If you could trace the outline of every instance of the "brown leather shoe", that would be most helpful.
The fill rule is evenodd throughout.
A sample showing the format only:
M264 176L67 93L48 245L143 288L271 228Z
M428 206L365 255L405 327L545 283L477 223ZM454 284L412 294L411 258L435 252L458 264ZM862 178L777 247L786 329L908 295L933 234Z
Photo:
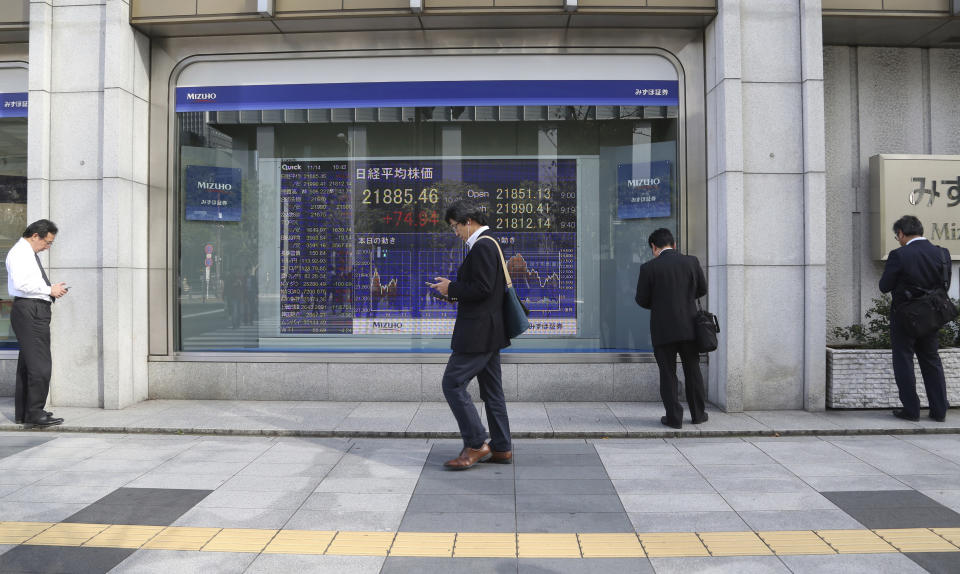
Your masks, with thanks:
M512 451L496 451L492 450L490 458L485 461L485 462L501 464L512 464Z
M464 470L470 468L476 463L485 460L490 457L491 453L490 447L485 443L480 449L474 449L469 447L465 447L457 458L445 462L444 466L452 470Z

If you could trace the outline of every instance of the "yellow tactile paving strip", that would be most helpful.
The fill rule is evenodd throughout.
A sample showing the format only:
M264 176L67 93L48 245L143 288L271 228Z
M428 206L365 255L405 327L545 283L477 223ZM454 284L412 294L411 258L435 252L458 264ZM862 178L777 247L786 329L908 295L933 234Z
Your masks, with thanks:
M76 546L193 551L366 556L549 558L607 558L792 555L820 555L856 553L960 552L960 528L738 532L603 533L550 533L359 532L182 527L36 522L0 522L0 544Z

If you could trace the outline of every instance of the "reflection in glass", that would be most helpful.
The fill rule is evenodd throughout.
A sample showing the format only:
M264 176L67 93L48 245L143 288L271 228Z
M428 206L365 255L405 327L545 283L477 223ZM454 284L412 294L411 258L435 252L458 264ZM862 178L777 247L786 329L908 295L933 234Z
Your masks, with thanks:
M181 350L228 350L378 352L447 351L456 307L431 295L425 283L440 275L453 278L466 251L442 218L447 205L458 199L470 199L485 206L518 292L531 309L532 330L515 341L509 351L633 351L650 349L646 313L632 301L638 267L651 256L645 238L657 226L676 230L679 217L676 108L623 106L466 106L180 113L180 206L179 341Z

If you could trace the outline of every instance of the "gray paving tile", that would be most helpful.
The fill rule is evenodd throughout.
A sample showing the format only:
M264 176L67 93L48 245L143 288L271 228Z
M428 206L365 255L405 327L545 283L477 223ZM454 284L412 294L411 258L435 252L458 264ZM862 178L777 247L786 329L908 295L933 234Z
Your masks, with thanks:
M661 494L621 495L623 506L628 513L639 512L665 512L728 511L732 509L720 495L714 494Z
M321 477L299 476L279 476L266 479L261 476L253 476L243 475L233 477L226 481L218 490L228 491L232 490L241 491L262 492L285 491L289 492L315 488L322 481Z
M797 463L785 462L784 465L789 471L803 478L810 476L859 476L884 475L884 472L869 464L863 462L841 463Z
M612 481L618 493L623 494L638 494L697 493L712 494L717 491L705 480L699 477L689 478L652 478L618 479Z
M194 489L214 490L220 487L229 477L222 475L202 475L180 474L146 473L125 485L128 487L137 488L184 489Z
M518 466L515 471L517 480L528 479L604 479L608 478L606 472L602 466L565 466L543 467L530 466L522 467Z
M784 431L789 430L840 430L842 425L830 420L815 413L799 411L750 411L748 415L766 428Z
M517 439L513 441L513 448L516 453L531 454L554 454L561 455L584 454L593 454L597 452L592 444L582 440L570 439Z
M807 492L731 492L723 493L723 497L732 508L737 511L751 511L774 510L784 511L793 510L827 510L836 508L835 504L809 487Z
M12 502L0 501L0 516L6 521L47 522L58 522L84 508L87 504L81 503L19 502Z
M361 403L336 425L336 431L394 431L398 429L405 429L410 425L421 403L391 402L392 403L370 402L368 403Z
M960 474L951 474L947 475L941 474L915 474L911 475L895 475L894 478L906 485L917 490L943 489L956 490L960 490Z
M604 479L518 479L514 483L510 483L512 488L515 483L517 495L549 493L560 495L605 494L616 494L616 490L610 480Z
M465 513L455 512L451 513L419 512L408 510L403 517L399 530L417 532L515 532L517 528L516 512L498 513Z
M0 436L0 448L6 448L17 447L30 448L44 444L56 438L55 436L39 436L20 433L17 435L4 435Z
M801 530L838 529L861 529L865 526L841 510L833 510L800 510L786 511L776 510L754 511L742 511L738 513L751 530L760 531Z
M320 574L375 574L381 571L385 561L384 557L362 556L328 556L260 554L244 572L244 574L273 574L280 572Z
M0 572L12 574L98 574L108 572L135 551L130 549L47 546L34 546L24 545L11 549L0 556Z
M395 466L379 463L373 463L366 465L356 465L344 466L338 465L332 468L325 476L329 478L382 478L386 479L401 478L415 478L419 476L421 472L421 467L409 465L399 466Z
M235 476L286 477L314 477L321 478L328 475L334 467L334 464L288 463L252 463L241 470Z
M598 466L602 465L602 461L596 453L575 454L568 454L564 455L522 452L517 452L514 457L514 464L524 466L542 466L546 467L561 466Z
M847 574L858 572L877 574L927 574L926 570L902 554L841 554L837 555L785 556L780 557L794 574Z
M793 478L797 476L787 468L779 464L758 464L756 465L720 464L718 465L698 465L694 468L707 479L722 478Z
M517 560L506 558L432 558L410 557L388 557L383 564L382 574L407 574L413 572L455 572L459 574L517 574Z
M515 485L519 491L520 485L512 478L468 478L457 480L448 480L444 477L439 478L428 476L420 479L413 494L421 495L438 494L494 494L509 495L515 493ZM553 481L557 482L577 482L575 481ZM523 483L535 481L519 481Z
M956 574L958 571L958 557L957 553L947 552L933 552L929 553L906 553L905 555L924 569L931 574Z
M550 494L518 494L516 498L516 512L539 513L568 513L591 512L603 513L614 512L623 512L623 507L618 496L614 494L610 495L584 494L573 496L566 494L548 493Z
M24 486L30 484L36 483L46 477L55 475L60 473L50 473L38 472L30 470L17 470L5 469L0 474L0 484L10 484Z
M821 494L842 509L847 510L854 508L906 508L929 507L941 507L939 503L920 492L914 491L890 490L892 491L852 491L822 492Z
M453 512L476 513L495 513L512 512L516 510L514 495L467 494L463 495L415 495L410 498L408 510L412 512Z
M337 510L324 510L320 511L301 509L294 514L283 527L289 529L321 530L374 531L394 531L398 529L404 516L404 511L359 511Z
M647 559L636 559L609 558L605 559L519 559L519 574L542 574L546 573L565 574L608 574L612 572L620 572L630 574L653 574L654 570Z
M699 469L690 465L668 465L664 466L605 466L611 480L630 480L659 479L679 481L697 479L703 480Z
M636 531L641 532L707 532L730 531L745 531L750 529L737 513L732 511L701 512L697 511L690 511L686 512L649 512L629 513L628 515Z
M46 474L36 481L36 485L63 485L86 486L100 486L117 488L125 485L141 476L142 473L133 472L115 473L80 472L63 471L61 472Z
M288 509L295 510L301 507L311 494L313 489L305 489L297 491L252 491L230 490L218 490L212 493L198 503L197 507L274 509Z
M115 489L109 486L84 486L54 485L48 486L35 484L22 487L4 498L4 502L35 502L68 503L91 504Z
M604 465L609 467L620 466L665 466L669 465L690 466L691 462L671 445L665 445L661 448L652 449L635 453L615 452L599 452Z
M736 493L815 493L814 489L804 481L796 477L784 478L779 477L773 478L715 478L709 479L709 483L721 494Z
M325 478L315 487L315 492L373 493L412 493L417 485L417 477L410 478Z
M633 528L628 516L623 512L517 512L517 532L537 532L541 533L556 532L566 533L575 532L632 532Z
M692 572L702 573L707 572L735 572L739 574L790 574L790 570L775 556L747 556L745 557L706 557L676 558L651 558L650 561L657 574L688 574Z
M302 503L302 508L306 510L370 511L404 511L408 506L411 496L407 494L339 493L313 493Z
M277 509L221 508L201 508L195 507L185 513L172 524L176 526L216 527L227 528L243 528L276 529L284 527L295 511L287 509L283 510Z
M960 490L924 490L923 493L944 506L960 513Z
M885 475L855 477L845 476L808 477L804 479L810 486L819 491L867 491L908 490L912 488L896 478Z
M626 432L625 428L617 417L605 403L547 403L546 409L551 425L555 431L562 432L590 431L611 432Z
M754 444L745 442L738 442L734 443L722 443L708 444L697 443L675 445L693 465L712 464L771 464L775 461Z
M112 570L110 574L168 574L172 572L185 573L230 573L243 572L253 562L257 555L253 553L203 552L192 552L161 550L138 550Z
M846 512L859 522L868 528L874 529L893 528L955 528L960 527L960 514L946 507L911 507L891 508L843 508Z
M151 468L157 473L172 474L197 474L229 476L233 476L248 464L244 462L214 462L210 463L196 462L179 462L172 460Z
M168 526L204 499L210 492L206 490L193 490L179 489L175 490L155 489L120 488L105 496L64 520L64 522L105 524L123 524Z

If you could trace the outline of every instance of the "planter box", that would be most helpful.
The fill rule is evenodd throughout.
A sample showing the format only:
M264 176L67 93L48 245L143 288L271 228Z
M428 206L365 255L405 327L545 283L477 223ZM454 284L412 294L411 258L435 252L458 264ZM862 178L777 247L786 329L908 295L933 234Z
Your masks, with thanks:
M831 408L884 408L901 406L893 373L891 351L872 349L839 349L827 348L827 388L826 407ZM948 399L951 405L960 405L960 348L946 348L939 351L944 370ZM923 407L928 407L921 374L914 359L918 394Z

